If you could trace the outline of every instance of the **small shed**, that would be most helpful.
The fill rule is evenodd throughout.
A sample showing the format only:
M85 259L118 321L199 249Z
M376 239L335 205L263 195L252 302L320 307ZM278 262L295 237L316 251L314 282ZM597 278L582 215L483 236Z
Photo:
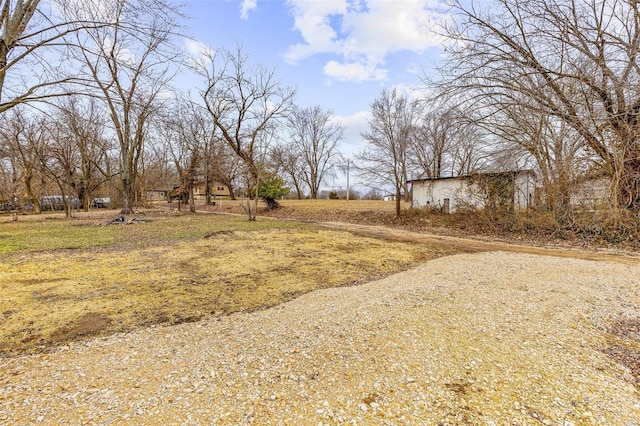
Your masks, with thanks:
M465 207L472 208L491 208L507 210L522 210L533 206L535 189L535 173L531 170L484 173L479 173L463 176L439 178L429 178L410 180L412 195L412 207L421 208L428 207L441 210L445 213L449 213Z

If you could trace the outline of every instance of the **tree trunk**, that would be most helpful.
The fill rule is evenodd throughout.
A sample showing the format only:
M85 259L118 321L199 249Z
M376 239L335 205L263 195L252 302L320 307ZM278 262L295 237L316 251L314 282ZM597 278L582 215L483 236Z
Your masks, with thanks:
M6 76L6 70L8 51L8 47L5 40L0 39L0 101L2 100L2 96L4 84ZM5 27L4 29L6 32L7 30ZM0 112L4 112L1 109Z
M29 200L33 202L34 208L36 214L41 214L41 209L39 201L37 197L35 197L32 186L32 182L33 176L30 171L24 178L25 188Z
M626 156L617 177L617 190L615 195L617 196L617 202L620 207L637 211L640 210L640 156L636 155L635 156L627 155Z
M270 210L278 209L280 206L278 202L273 198L267 197L265 197L264 200L267 206L267 209Z
M232 184L230 183L228 183L227 185L228 189L229 187L230 199L235 201L236 200L235 191Z
M210 178L207 173L207 175L205 181L205 204L207 205L212 205L211 188L212 186L210 182Z
M194 185L190 183L189 188L188 194L189 206L189 210L192 214L196 212L194 196Z
M132 206L133 200L133 183L126 177L122 177L122 208L120 213L123 215L128 214L132 214L133 212Z

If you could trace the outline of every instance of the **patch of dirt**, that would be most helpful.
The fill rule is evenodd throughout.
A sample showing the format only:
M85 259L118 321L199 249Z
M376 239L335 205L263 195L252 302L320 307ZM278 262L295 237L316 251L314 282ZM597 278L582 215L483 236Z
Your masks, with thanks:
M228 235L233 235L234 233L234 231L226 230L221 230L223 231L218 231L205 234L203 237L205 239L211 238L219 236Z
M633 349L622 345L612 345L603 350L604 353L617 362L627 368L630 372L634 379L634 383L636 386L640 386L640 350Z
M619 337L632 339L639 343L640 343L640 318L628 319L626 318L615 321L609 328L608 331L609 333Z
M418 232L380 226L360 225L350 223L332 222L318 223L333 229L348 230L359 236L370 236L386 240L427 244L432 249L437 251L442 250L444 254L463 253L473 253L489 251L501 251L549 256L597 261L605 261L625 264L636 265L640 262L640 258L636 253L625 254L600 251L588 251L572 248L561 247L557 248L528 245L499 241L458 237Z
M53 333L50 338L51 343L55 344L72 340L79 338L98 334L105 329L111 324L111 319L102 314L96 313L87 313L78 319L73 325L59 329Z
M640 388L640 318L629 319L624 319L614 321L607 331L611 335L621 339L619 343L612 343L601 351L629 370L634 379L634 384Z

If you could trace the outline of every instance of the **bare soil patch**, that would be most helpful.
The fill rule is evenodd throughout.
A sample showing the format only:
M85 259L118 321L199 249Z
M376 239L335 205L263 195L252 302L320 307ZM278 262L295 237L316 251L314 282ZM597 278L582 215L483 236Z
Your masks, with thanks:
M80 337L84 337L101 333L108 327L112 320L104 315L99 313L86 313L75 321L75 323L68 327L64 327L53 332L50 337L49 341L54 344L65 342L76 339Z

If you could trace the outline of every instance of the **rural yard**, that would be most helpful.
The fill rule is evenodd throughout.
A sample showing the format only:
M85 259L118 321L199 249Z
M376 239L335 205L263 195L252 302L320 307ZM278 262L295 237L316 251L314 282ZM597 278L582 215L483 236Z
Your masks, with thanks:
M157 0L78 1L0 0L0 426L78 425L363 426L640 426L640 1L498 0L187 1Z
M51 219L0 223L0 289L3 294L0 317L0 425L57 424L384 425L640 425L640 260L635 254L520 245L475 238L471 239L336 221L322 224L261 218L251 225L241 217L211 214L163 215L149 213L133 225L103 226L106 216L81 216L68 220ZM62 229L75 233L67 239L59 237Z

